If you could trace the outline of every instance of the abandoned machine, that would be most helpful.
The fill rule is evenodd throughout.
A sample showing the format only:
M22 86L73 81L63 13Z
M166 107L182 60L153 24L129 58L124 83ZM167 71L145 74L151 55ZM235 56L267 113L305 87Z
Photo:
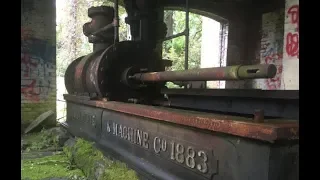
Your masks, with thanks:
M246 80L274 78L278 67L272 64L233 64L223 67L188 69L189 17L189 12L197 12L201 14L230 11L226 8L231 6L242 11L248 6L249 11L255 9L239 0L233 4L228 1L200 0L125 0L121 1L114 0L114 7L104 6L92 7L87 10L91 21L83 25L83 33L93 45L93 53L74 59L65 72L65 84L68 94L64 95L67 105L67 120L63 124L71 134L94 142L106 155L127 163L129 167L133 168L142 179L185 180L293 180L299 179L299 94L296 90L222 89L196 88L191 84L195 82L217 81L236 82ZM172 61L162 58L162 42L181 36L185 36L185 70L168 72L167 67L172 66ZM163 19L164 9L176 9L186 12L184 32L166 37L167 28ZM119 6L123 6L127 14L125 21L130 27L131 40L119 41ZM178 83L181 88L167 88L166 82Z

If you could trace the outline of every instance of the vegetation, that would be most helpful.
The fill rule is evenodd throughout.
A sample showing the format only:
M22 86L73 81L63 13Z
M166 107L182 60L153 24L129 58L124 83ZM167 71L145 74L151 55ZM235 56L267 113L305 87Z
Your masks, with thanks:
M41 132L37 133L28 134L23 137L24 140L27 145L26 151L34 151L43 150L49 148L58 148L58 141L57 136L54 136L50 133L48 131L42 130Z
M47 178L54 178L52 177L59 178L66 178L72 180L82 180L86 179L81 170L79 169L70 169L68 157L63 154L59 154L61 155L56 155L44 157L42 158L32 159L22 160L21 175L21 179L40 180Z
M93 143L88 142L82 139L78 139L75 145L70 147L64 147L64 151L68 158L71 163L82 170L88 179L107 180L138 180L136 173L132 170L128 169L127 166L123 163L105 158L103 154L95 148L94 149Z
M47 178L66 178L72 180L84 180L85 177L80 169L72 168L69 160L66 155L62 152L56 151L59 147L58 140L58 136L54 135L51 131L43 130L37 133L28 134L22 137L23 140L27 147L26 148L22 155L22 162L21 172L22 174L21 179L37 180L41 180ZM44 157L43 156L44 151L53 151L52 155Z
M127 168L126 164L108 159L98 150L94 148L93 144L82 139L78 139L73 146L64 146L63 151L55 151L59 146L58 141L58 137L49 131L44 130L38 133L29 134L23 137L23 139L27 145L26 151L23 151L22 158L22 165L21 169L22 175L22 179L38 180L48 178L61 178L73 180L128 180L126 179L134 180L138 180L136 173L132 170ZM43 156L44 151L54 151L51 155L44 157Z
M65 7L57 8L57 75L63 77L68 64L73 60L80 56L87 54L92 51L92 45L88 43L87 38L83 35L82 30L83 24L90 21L90 19L87 15L87 9L92 6L106 5L113 6L112 2L104 0L68 0L63 2ZM200 15L190 13L190 38L189 47L189 69L199 68L201 56L201 39L202 19ZM185 38L183 36L164 42L163 45L163 57L173 61L173 66L167 70L184 70L184 54ZM185 12L179 11L165 11L164 19L167 25L168 31L167 35L172 35L183 31L185 27ZM121 7L119 8L120 22L120 41L126 40L128 28L124 21L126 14L125 9Z

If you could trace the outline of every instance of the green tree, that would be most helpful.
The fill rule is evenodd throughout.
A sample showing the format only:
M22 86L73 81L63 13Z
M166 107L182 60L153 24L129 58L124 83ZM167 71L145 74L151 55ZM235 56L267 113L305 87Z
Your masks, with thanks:
M189 18L189 57L188 59L189 69L200 68L201 50L201 37L202 21L201 16L196 14L190 13ZM180 37L163 42L163 58L169 59L173 61L173 66L168 70L184 70L184 62L185 54L184 50L185 46L185 36ZM167 25L168 31L167 36L168 36L183 32L185 28L185 12L181 11L173 11L169 10L164 12L165 16L164 18Z
M88 9L92 6L100 6L102 5L113 6L113 2L102 0L65 0L64 8L57 10L57 75L63 77L66 69L69 64L78 57L85 55L92 52L92 45L88 42L87 37L83 35L82 28L83 24L90 21L90 19L87 14ZM201 52L201 36L202 20L200 15L190 13L189 18L190 29L189 50L189 58L188 63L190 69L199 68L200 66ZM163 58L168 59L173 61L173 66L167 69L170 70L184 70L184 54L185 40L184 36L163 42ZM181 11L173 11L165 11L164 18L168 28L167 35L168 36L182 32L185 28L185 12ZM124 7L119 7L120 24L119 33L119 37L120 41L127 40L128 26L124 21L126 14Z
M91 21L87 13L89 8L93 6L99 6L104 5L109 6L113 6L113 2L102 0L65 0L63 8L57 10L57 29L56 27L57 35L57 76L63 77L66 69L69 64L74 60L79 57L87 54L92 52L92 44L89 43L87 37L83 33L82 27L85 23ZM127 36L127 26L124 21L124 18L126 15L125 9L123 7L119 7L119 15L122 19L120 20L119 37L120 40L126 40Z

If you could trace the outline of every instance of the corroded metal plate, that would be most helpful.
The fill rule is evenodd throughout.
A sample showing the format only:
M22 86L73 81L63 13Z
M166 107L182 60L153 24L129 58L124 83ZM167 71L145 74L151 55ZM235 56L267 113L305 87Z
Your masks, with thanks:
M272 135L272 138L281 137L281 144L278 144L276 140L272 142L252 137L248 137L225 133L197 127L194 127L168 121L163 121L149 117L131 113L129 106L123 103L118 107L116 102L105 102L104 107L100 104L98 107L96 102L91 104L87 101L83 100L77 102L75 97L66 98L67 102L67 122L69 126L69 130L75 135L96 142L97 146L107 154L113 157L124 161L146 179L161 179L168 180L172 179L177 180L181 179L200 180L212 179L219 180L245 180L250 179L269 180L279 178L289 180L294 180L298 179L298 138L284 140L284 135ZM169 117L164 116L163 109L159 108L157 114L162 116L165 119ZM280 128L275 125L266 125L270 130ZM282 129L292 129L289 124L282 125ZM143 108L150 111L146 106L131 105L138 108ZM128 110L127 112L120 112L121 107ZM196 116L189 113L189 120ZM176 114L181 112L173 112L173 117L177 117ZM205 115L197 114L195 115L200 118ZM254 125L254 123L247 123L252 125L251 129ZM243 126L246 128L250 128L250 126ZM275 132L285 132L283 130Z

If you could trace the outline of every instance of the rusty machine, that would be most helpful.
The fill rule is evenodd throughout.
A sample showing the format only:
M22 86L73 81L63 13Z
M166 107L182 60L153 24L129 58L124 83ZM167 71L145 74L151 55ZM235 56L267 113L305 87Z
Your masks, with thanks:
M118 1L114 0L116 6L112 7L103 6L90 8L87 15L93 20L83 25L83 32L93 46L93 52L73 61L66 70L65 83L68 93L64 95L67 102L67 121L63 124L72 134L96 142L97 147L103 150L106 154L123 161L138 172L142 179L181 180L185 179L196 180L291 180L298 179L299 115L299 97L297 91L277 91L226 89L191 89L186 87L181 89L169 89L165 87L165 82L173 82L227 80L235 81L245 79L270 78L274 77L276 73L276 68L273 64L244 65L188 70L180 71L165 71L165 67L170 66L172 61L162 59L159 46L163 41L183 34L188 45L188 21L189 8L197 3L190 4L186 1L177 1L176 5L186 9L186 29L183 33L170 37L166 37L166 27L162 19L164 7L169 6L171 1L141 0L125 0L121 2L127 12L126 23L130 25L131 41L119 41L119 26ZM185 58L188 59L188 51Z

